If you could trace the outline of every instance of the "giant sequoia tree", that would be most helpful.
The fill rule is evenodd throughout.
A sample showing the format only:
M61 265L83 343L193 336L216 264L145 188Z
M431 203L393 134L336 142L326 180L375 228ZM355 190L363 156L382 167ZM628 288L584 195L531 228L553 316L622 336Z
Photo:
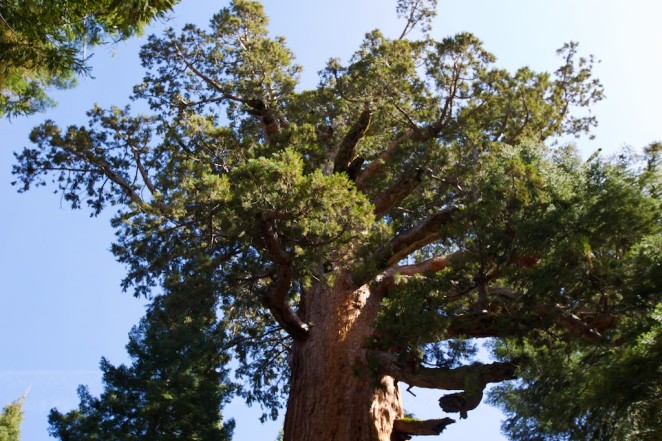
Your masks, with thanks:
M587 134L596 121L584 109L602 98L602 85L591 76L591 59L579 57L574 42L559 49L560 68L550 75L523 68L511 73L494 66L494 58L472 34L459 34L439 41L407 38L414 27L427 31L436 1L398 0L398 12L406 22L402 34L392 38L372 30L347 64L332 59L321 73L319 87L308 91L297 88L298 68L282 38L270 38L260 3L236 0L212 18L208 32L192 25L151 38L140 54L147 73L132 98L148 103L149 112L138 115L129 108L91 109L89 125L60 128L50 121L35 129L30 138L36 146L19 153L14 171L22 191L51 181L75 209L88 205L94 215L109 207L116 209L114 255L129 268L123 287L161 303L174 294L179 300L160 312L199 327L222 342L193 346L197 349L232 353L240 383L233 389L250 403L259 402L272 417L286 401L285 440L402 440L411 436L436 434L453 421L441 411L464 417L481 402L487 384L521 378L497 389L494 399L513 415L506 429L519 440L561 436L607 437L613 423L627 420L610 395L597 391L625 372L634 375L618 404L639 406L642 426L650 423L659 403L659 315L653 313L660 294L659 145L651 145L642 156L624 154L611 160L595 156L584 162L572 147L550 146L562 136ZM440 419L424 421L405 418L400 396L400 384L446 390L439 400ZM84 406L81 412L51 415L53 426L63 434L94 413ZM481 362L475 357L478 337L491 340L498 362ZM137 351L134 356L153 366L160 359L165 372L175 360L156 351ZM190 303L205 305L204 321L185 309ZM215 355L210 359L221 373L226 358ZM153 397L175 407L178 398ZM637 376L642 360L654 367ZM200 402L200 406L220 405L219 399ZM108 412L99 421L118 419ZM102 401L122 394L103 394Z

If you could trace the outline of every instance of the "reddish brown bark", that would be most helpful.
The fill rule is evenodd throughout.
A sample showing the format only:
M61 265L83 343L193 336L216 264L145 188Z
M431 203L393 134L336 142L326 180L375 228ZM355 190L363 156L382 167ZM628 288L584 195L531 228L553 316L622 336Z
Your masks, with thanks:
M348 273L339 276L331 288L319 284L307 293L300 312L303 320L311 324L309 335L305 340L295 342L293 351L291 387L284 429L285 441L390 441L395 420L402 417L402 407L399 390L390 376L375 376L367 362L365 347L372 333L371 324L377 313L380 300L379 295L365 286L358 288L353 285Z

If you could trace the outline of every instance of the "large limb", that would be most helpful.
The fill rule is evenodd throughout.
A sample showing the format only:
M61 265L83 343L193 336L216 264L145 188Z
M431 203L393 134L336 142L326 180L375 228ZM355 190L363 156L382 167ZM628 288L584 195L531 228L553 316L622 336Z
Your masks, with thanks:
M373 201L375 207L374 211L377 219L382 217L392 208L401 202L405 198L415 190L422 181L423 169L417 169L413 176L402 176L396 180L386 191L376 197Z
M369 259L376 267L376 270L380 272L395 265L405 257L438 239L438 234L440 227L450 222L454 213L459 209L457 206L448 206L427 217L414 227L397 235L381 247L376 250ZM374 276L374 273L366 276L367 277Z
M366 104L364 109L355 123L351 126L343 139L335 156L334 163L334 167L333 171L336 173L347 172L352 161L355 149L358 143L365 134L370 125L372 113L368 105Z
M288 304L288 294L292 284L294 270L292 262L288 255L283 251L280 245L276 234L272 226L266 221L262 221L262 228L263 237L267 251L278 268L277 274L273 283L268 293L263 300L263 304L268 308L276 320L287 333L294 338L300 340L305 339L308 335L309 330L307 325L300 319L294 310Z
M430 368L419 366L404 365L400 363L396 355L384 353L373 354L379 359L381 372L411 386L426 388L450 390L462 390L462 392L443 396L440 400L440 405L445 412L460 413L460 418L466 418L468 411L476 408L482 399L484 389L488 383L499 382L515 379L515 363L501 362L496 362L489 364L476 363L455 368Z

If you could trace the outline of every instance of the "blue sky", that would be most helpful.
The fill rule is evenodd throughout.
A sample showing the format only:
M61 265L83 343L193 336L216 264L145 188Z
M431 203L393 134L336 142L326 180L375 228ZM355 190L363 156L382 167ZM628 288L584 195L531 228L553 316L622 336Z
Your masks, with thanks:
M107 215L91 219L86 211L71 212L48 187L18 195L10 185L12 153L28 145L27 136L31 128L48 118L62 124L85 124L84 112L95 103L105 106L126 104L132 87L142 76L137 54L141 42L136 40L96 50L93 60L93 78L84 78L76 89L53 93L60 105L42 115L0 122L0 388L0 406L10 402L31 388L25 405L24 440L39 441L48 440L46 416L52 406L64 411L77 406L76 385L89 384L93 393L101 391L98 363L102 355L116 364L127 361L124 349L129 331L142 314L143 302L120 290L119 283L124 271L108 251L114 235ZM658 0L461 0L439 0L439 15L432 35L439 38L462 31L474 32L497 57L499 66L512 69L528 64L532 69L553 71L559 63L554 51L568 40L579 41L582 54L592 53L601 61L595 72L605 85L607 99L593 108L600 122L595 140L581 139L576 142L586 157L598 148L611 153L628 144L638 149L662 137L662 88L658 80L662 67L662 6ZM387 35L397 36L401 27L395 16L395 0L269 0L264 2L274 35L284 35L304 70L302 85L307 88L316 85L318 71L329 57L347 58L359 44L365 32L380 26ZM499 412L483 405L465 421L451 426L441 439L468 440L480 437L498 441ZM237 418L236 440L274 440L281 423L258 424L259 411L235 402L224 411L225 416ZM213 12L226 5L226 1L183 0L176 8L171 25L178 29L186 21L204 25ZM442 416L436 402L441 393L416 390L417 399L405 393L406 409L425 419ZM157 32L164 25L156 24L147 33Z

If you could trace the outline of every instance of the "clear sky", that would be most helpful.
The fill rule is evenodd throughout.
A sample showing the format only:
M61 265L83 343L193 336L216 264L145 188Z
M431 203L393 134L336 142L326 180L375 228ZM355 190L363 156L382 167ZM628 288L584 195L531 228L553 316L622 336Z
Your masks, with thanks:
M139 39L97 50L92 60L94 78L84 78L76 89L53 93L60 105L36 117L0 121L0 343L0 406L10 402L31 388L26 402L23 441L47 441L47 412L54 406L65 412L79 404L75 392L77 384L88 384L96 395L101 389L98 362L103 355L115 364L128 361L124 350L129 330L141 317L143 302L120 290L119 283L124 271L108 251L114 235L106 215L91 219L86 211L71 212L48 187L18 195L11 185L12 152L28 145L27 135L32 127L49 118L61 124L86 124L84 112L95 103L105 106L126 104L132 86L143 76L137 56ZM607 99L593 108L600 122L594 140L580 139L576 142L586 157L598 148L611 153L628 144L638 149L653 141L662 139L662 89L658 79L662 70L662 3L658 0L439 0L439 15L432 35L439 38L462 31L474 32L497 57L499 66L511 69L526 65L537 70L554 71L559 63L554 51L569 40L580 42L580 53L593 54L601 61L595 72L605 85ZM302 87L315 87L318 71L329 57L348 58L360 42L364 33L377 27L396 38L402 25L395 17L395 0L266 0L265 5L274 35L284 35L304 70ZM464 421L450 426L440 439L456 440L499 439L499 412L483 405ZM281 423L258 424L259 410L248 410L237 401L224 410L224 416L237 418L236 440L274 440ZM189 21L202 25L227 1L183 0L175 10L170 24L176 28ZM423 418L442 417L436 401L442 393L416 390L417 398L405 393L406 409ZM164 24L156 24L147 33L158 32Z

